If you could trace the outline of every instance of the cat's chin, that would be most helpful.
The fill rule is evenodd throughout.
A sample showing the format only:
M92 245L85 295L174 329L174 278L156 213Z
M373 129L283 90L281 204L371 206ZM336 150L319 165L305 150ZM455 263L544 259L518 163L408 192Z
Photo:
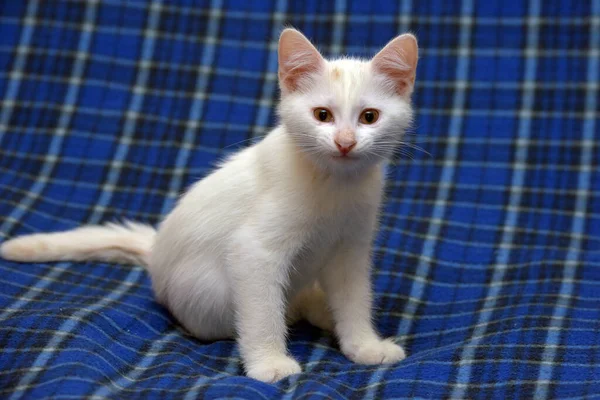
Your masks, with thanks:
M376 162L371 158L366 157L361 154L350 154L343 156L337 153L324 153L326 152L317 153L306 151L301 151L295 154L301 154L303 159L311 164L316 170L328 175L346 176L350 175L355 176L371 171L375 167L382 162Z
M360 161L360 159L356 157L346 156L333 155L329 157L336 162L356 162Z
M331 155L325 159L321 159L318 164L321 169L332 175L345 176L352 175L353 177L372 170L376 165L371 161L359 156L347 156Z

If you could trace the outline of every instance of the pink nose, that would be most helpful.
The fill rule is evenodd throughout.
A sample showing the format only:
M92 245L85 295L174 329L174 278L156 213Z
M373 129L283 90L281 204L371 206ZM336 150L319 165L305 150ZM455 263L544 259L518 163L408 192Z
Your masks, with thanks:
M345 156L346 155L355 147L357 143L356 141L352 139L353 140L334 140L335 143L337 147L341 154Z

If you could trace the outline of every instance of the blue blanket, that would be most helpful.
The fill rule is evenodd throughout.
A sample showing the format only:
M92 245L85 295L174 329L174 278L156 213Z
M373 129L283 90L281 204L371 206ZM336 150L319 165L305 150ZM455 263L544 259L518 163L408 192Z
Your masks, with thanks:
M413 31L422 46L414 100L417 115L411 141L423 149L400 155L389 169L388 193L377 241L375 281L378 330L404 344L409 358L396 365L377 367L351 364L341 353L333 337L302 322L291 329L289 348L305 371L271 386L245 378L234 341L202 342L186 335L168 313L154 302L147 273L140 267L94 263L19 264L0 260L0 398L92 398L139 399L246 398L432 398L489 399L600 398L600 0L542 2L464 1L275 1L76 1L14 0L0 3L0 234L2 241L15 235L72 228L81 224L128 219L156 224L191 183L207 174L219 159L263 136L276 122L274 107L278 97L276 41L281 28L290 23L305 32L327 56L346 54L370 56L399 32Z

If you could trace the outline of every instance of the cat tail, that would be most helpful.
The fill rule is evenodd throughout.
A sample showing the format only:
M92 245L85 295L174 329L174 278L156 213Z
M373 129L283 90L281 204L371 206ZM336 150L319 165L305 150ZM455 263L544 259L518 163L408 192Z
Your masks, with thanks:
M69 231L48 233L37 233L14 238L5 242L0 245L0 256L8 260L24 262L75 261L96 261L133 264L138 265L147 265L149 257L156 233L155 229L148 225L127 221L122 224L109 223L104 225L94 226L83 226Z

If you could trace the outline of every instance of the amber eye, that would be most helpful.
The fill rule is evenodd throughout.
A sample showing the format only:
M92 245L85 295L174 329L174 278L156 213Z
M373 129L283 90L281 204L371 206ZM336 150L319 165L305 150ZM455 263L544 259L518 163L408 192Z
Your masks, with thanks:
M324 108L315 108L313 112L314 117L319 121L324 122L330 122L333 120L333 116L331 112L328 110Z
M371 124L375 123L378 119L379 117L379 113L377 110L371 109L366 109L368 110L364 110L360 116L360 122L364 124Z

